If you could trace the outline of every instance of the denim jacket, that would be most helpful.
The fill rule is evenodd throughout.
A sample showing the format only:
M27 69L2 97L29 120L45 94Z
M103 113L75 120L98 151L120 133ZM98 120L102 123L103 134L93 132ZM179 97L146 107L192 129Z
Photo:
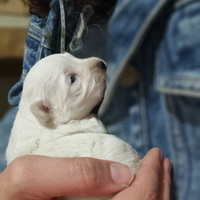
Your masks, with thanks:
M100 116L109 132L119 137L130 144L138 152L141 157L152 147L158 147L163 151L163 155L171 159L174 167L174 191L172 199L185 200L195 200L199 199L200 193L200 152L198 148L200 145L200 67L200 0L118 0L116 7L108 26L108 47L106 51L108 68L107 73L107 89L105 99L100 111ZM31 17L25 52L23 68L23 73L21 79L11 90L9 94L9 100L10 104L15 106L19 104L24 79L30 68L40 59L53 53L62 52L67 49L70 40L66 31L67 20L65 10L61 0L60 1L52 0L51 7L51 12L44 19L39 19L35 16Z

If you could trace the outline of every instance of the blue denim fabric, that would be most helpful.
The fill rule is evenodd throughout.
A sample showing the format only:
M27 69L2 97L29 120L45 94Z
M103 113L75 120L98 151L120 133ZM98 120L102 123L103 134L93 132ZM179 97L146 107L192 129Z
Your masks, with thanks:
M171 159L174 166L174 189L173 200L195 200L199 199L200 193L200 155L198 147L200 143L200 119L199 115L200 107L200 37L200 1L196 0L123 0L118 0L117 6L108 26L108 49L106 50L108 67L107 74L107 90L105 99L100 112L101 117L109 132L121 138L133 146L138 152L141 157L152 147L158 147L163 151L163 155ZM52 3L58 6L53 7L49 15L43 19L38 19L32 15L29 29L29 33L26 44L25 56L23 70L23 74L20 82L11 89L9 96L9 100L12 105L16 105L19 103L24 77L35 62L40 59L50 54L62 51L62 25L59 21L61 16L58 1L53 0ZM133 66L139 72L139 79L137 83L128 87L121 86L119 81L127 63ZM95 49L89 50L92 54ZM68 44L65 42L65 49Z
M179 192L177 194L180 199L199 199L200 193L199 186L200 188L200 155L199 151L200 137L200 118L199 114L200 110L200 56L200 36L199 32L200 24L200 1L195 1L184 5L180 5L171 17L166 31L164 40L162 42L157 55L155 88L160 92L163 97L163 100L166 119L167 132L170 142L169 147L171 155L171 158L174 163L176 186Z
M6 161L5 152L8 142L10 134L11 129L17 112L18 111L18 107L14 107L9 110L1 120L0 123L0 172L3 171L7 164Z
M164 156L170 158L174 166L174 193L171 199L186 200L198 200L200 195L200 152L198 147L200 143L200 95L199 91L200 73L200 36L199 32L200 28L200 1L189 0L173 2L163 1L119 1L119 6L114 14L109 26L109 35L108 67L107 80L109 81L106 98L101 112L103 120L106 125L109 132L118 136L128 142L138 151L140 156L143 156L147 150L153 147L159 147L163 152ZM126 63L129 63L137 69L140 75L138 83L130 87L125 88L118 84L122 70L126 70ZM145 7L152 11L153 12L145 12ZM148 19L148 27L143 26ZM154 17L152 21L152 14Z

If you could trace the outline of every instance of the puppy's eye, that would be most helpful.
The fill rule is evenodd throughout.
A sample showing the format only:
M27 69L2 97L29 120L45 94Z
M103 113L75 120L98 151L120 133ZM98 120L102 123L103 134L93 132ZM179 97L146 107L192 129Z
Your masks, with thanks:
M72 85L76 80L76 79L75 75L74 75L70 77L71 83Z

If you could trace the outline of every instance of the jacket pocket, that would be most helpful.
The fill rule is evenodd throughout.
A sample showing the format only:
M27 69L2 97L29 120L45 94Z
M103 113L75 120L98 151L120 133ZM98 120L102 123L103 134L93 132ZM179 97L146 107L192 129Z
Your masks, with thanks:
M174 14L170 18L166 33L162 43L158 51L157 57L156 70L156 75L155 86L158 91L170 94L183 95L196 97L200 97L200 11L200 2L198 1L179 7Z

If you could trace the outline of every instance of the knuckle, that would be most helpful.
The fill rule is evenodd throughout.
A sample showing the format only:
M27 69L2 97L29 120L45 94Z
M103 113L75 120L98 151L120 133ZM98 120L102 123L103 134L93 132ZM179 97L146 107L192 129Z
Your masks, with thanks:
M97 170L98 172L96 164L92 160L85 158L83 161L83 163L81 165L77 166L77 172L78 170L83 180L88 186L92 186L93 184L97 182Z
M77 162L76 162L70 167L71 169L70 171L72 172L71 175L75 174L76 179L75 177L74 181L81 183L77 185L81 186L82 187L79 187L80 192L80 196L88 196L90 192L91 192L96 188L99 183L98 172L98 165L93 159L87 158L83 158L85 159L82 159Z

